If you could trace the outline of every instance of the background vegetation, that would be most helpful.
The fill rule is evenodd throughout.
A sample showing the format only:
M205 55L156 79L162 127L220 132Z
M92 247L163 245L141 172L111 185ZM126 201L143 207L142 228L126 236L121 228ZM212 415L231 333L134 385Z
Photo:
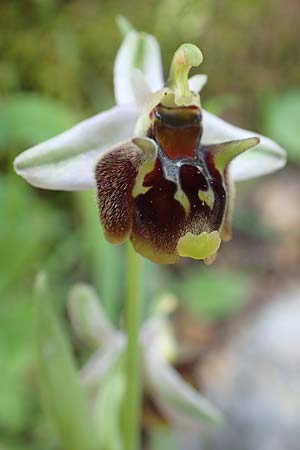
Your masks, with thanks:
M153 267L148 283L152 297L169 291L178 297L180 307L175 319L178 335L196 348L198 356L210 350L220 338L220 330L231 329L232 322L267 299L278 289L287 289L299 276L300 247L299 178L300 150L299 23L300 3L296 0L238 0L150 0L146 2L106 0L1 0L0 7L0 450L55 450L59 448L41 410L38 394L34 357L32 286L37 272L43 269L49 274L54 302L63 315L67 294L74 281L89 281L96 285L110 316L116 321L122 302L122 272L120 263L122 252L118 247L113 255L108 254L98 222L93 194L78 194L47 192L32 188L12 172L13 158L24 149L69 127L79 120L114 105L112 75L113 61L121 40L115 21L116 15L123 14L139 29L155 34L161 44L165 69L169 65L172 53L181 42L190 41L200 46L205 58L201 71L208 74L209 81L202 94L202 101L206 108L246 128L254 129L279 141L289 151L289 165L285 171L266 178L241 184L238 188L234 225L234 241L223 246L216 263L208 269L199 264L184 262L176 267L160 269L158 274ZM156 439L163 439L150 423L145 430ZM74 347L80 356L84 352L74 340ZM115 280L113 292L109 286L109 280ZM106 300L113 297L118 300L112 305ZM190 332L197 329L197 337Z

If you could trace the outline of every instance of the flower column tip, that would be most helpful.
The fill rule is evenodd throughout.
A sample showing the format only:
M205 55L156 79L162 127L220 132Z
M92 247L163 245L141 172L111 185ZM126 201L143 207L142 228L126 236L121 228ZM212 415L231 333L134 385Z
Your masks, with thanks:
M175 102L177 106L189 106L192 102L193 97L189 88L188 77L190 68L199 66L203 60L203 55L200 49L196 46L189 43L185 43L180 46L175 53L171 64L168 82L169 88L175 92Z

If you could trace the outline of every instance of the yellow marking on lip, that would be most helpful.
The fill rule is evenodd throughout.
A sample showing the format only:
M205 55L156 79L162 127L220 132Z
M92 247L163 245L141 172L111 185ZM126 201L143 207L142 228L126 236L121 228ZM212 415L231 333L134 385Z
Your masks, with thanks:
M198 235L195 235L190 232L186 233L183 237L180 238L177 244L177 251L180 256L185 257L189 257L195 259L206 259L210 257L216 253L220 247L221 241L220 235L218 231L214 231L210 233L204 232Z
M152 186L144 187L143 184L146 174L152 171L155 165L155 161L149 160L144 163L139 169L136 178L134 187L132 193L133 198L137 197L140 194L144 194L148 192L151 187Z
M214 204L215 198L214 192L210 189L207 191L198 190L198 196L201 201L206 203L207 206L211 209L212 209Z
M138 170L138 171L132 193L133 198L137 197L140 194L144 194L148 192L151 187L147 187L143 186L144 179L147 174L153 170L155 166L156 156L156 145L150 139L146 138L137 138L139 137L133 139L133 143L142 149L144 153L143 157L143 161Z
M185 211L186 217L190 212L190 202L188 198L179 185L177 189L177 190L174 196L174 197L183 207Z

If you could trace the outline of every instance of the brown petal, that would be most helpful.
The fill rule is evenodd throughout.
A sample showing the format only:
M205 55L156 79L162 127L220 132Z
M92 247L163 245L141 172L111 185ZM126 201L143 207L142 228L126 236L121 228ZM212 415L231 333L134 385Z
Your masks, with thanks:
M100 218L107 240L113 243L122 243L128 238L131 232L132 225L133 203L133 190L138 190L139 179L142 172L150 171L154 166L156 151L156 145L149 139L138 138L121 143L103 155L97 164L95 174L97 186L97 193Z

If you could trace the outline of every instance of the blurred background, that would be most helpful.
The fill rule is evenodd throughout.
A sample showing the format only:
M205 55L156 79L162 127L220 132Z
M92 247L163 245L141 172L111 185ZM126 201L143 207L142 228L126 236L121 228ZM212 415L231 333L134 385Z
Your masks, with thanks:
M23 150L70 127L78 121L114 105L112 74L114 58L122 40L114 18L119 14L126 16L136 28L154 34L161 44L164 66L166 72L174 50L183 42L190 41L200 46L205 57L200 72L208 74L209 80L202 93L203 107L238 125L267 135L278 141L288 152L288 165L284 170L257 180L240 183L237 188L232 241L223 245L215 263L208 268L192 261L184 261L173 267L156 267L148 263L147 294L148 302L165 294L175 296L179 305L172 317L180 346L177 369L211 399L225 414L226 424L221 428L204 427L186 442L179 432L170 432L166 421L153 406L151 399L145 397L144 418L144 449L151 450L185 449L190 450L299 450L300 434L300 135L300 26L300 3L296 0L215 0L149 0L143 4L139 1L89 0L1 0L0 7L0 450L60 450L53 433L41 410L35 366L33 319L33 285L37 272L47 270L54 302L60 315L64 318L68 291L76 281L89 282L96 286L109 316L117 324L123 300L122 248L105 245L98 221L94 193L80 194L42 191L31 187L12 172L12 160ZM84 351L69 329L69 336L80 359Z

